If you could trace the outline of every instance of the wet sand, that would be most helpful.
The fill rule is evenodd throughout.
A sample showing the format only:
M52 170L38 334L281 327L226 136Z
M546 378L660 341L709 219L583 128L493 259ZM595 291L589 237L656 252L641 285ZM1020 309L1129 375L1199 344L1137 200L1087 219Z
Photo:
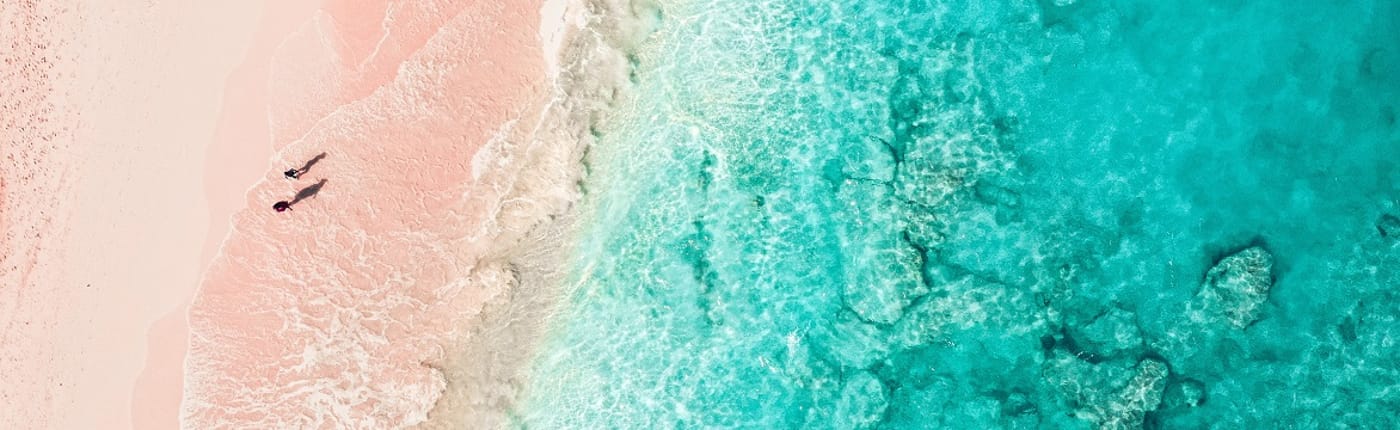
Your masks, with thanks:
M317 2L312 0L286 1L268 0L261 5L261 16L247 52L225 81L219 118L206 154L203 184L208 201L209 223L201 255L200 273L204 272L229 233L232 213L245 206L249 187L265 177L274 148L268 124L268 74L273 52L300 24L310 18L317 9ZM189 330L186 318L194 291L191 287L181 304L153 324L149 332L146 366L138 377L131 402L132 429L179 429L179 405L183 396L183 364L188 347Z
M509 369L469 381L467 367L513 354L473 355L471 345L490 343L481 323L513 299L523 281L540 275L548 264L531 265L522 244L551 241L556 250L562 234L553 222L576 201L588 118L575 118L545 60L539 4L502 6L461 1L439 1L389 7L381 3L330 3L279 45L269 68L269 120L274 164L248 194L247 208L235 213L232 231L208 270L188 315L191 333L182 416L184 428L355 428L452 427L464 421L497 425L504 408L496 394L479 396L483 386L512 377ZM297 182L281 178L280 171L322 153L327 155ZM270 206L278 200L295 200L291 212L275 213Z

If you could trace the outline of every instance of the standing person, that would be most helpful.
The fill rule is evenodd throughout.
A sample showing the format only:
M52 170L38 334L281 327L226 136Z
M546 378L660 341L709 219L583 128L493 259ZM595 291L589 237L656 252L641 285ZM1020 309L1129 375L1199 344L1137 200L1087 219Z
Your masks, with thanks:
M285 176L290 179L297 179L301 173L296 169L290 169L284 172L284 176Z
M279 201L272 206L278 212L282 212L291 209L291 204L286 201Z

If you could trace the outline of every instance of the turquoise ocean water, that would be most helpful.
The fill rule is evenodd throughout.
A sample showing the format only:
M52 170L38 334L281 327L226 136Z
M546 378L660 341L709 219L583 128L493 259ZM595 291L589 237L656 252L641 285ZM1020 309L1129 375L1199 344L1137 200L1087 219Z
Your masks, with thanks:
M526 399L515 415L519 427L539 428L1394 428L1400 415L1400 1L1111 1L688 0L661 4L659 31L636 54L636 98L616 113L621 120L590 153L584 228L565 305L531 371Z

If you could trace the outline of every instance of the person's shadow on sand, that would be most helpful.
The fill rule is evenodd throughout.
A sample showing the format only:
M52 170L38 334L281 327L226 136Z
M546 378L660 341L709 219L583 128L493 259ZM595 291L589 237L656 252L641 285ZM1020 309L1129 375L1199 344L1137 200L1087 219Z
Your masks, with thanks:
M298 175L304 174L315 164L327 156L327 152L323 152L308 160L301 168L297 169Z
M328 181L327 179L321 179L320 181L302 189L297 193L294 199L289 202L289 205L294 205L306 198L313 197L319 192Z

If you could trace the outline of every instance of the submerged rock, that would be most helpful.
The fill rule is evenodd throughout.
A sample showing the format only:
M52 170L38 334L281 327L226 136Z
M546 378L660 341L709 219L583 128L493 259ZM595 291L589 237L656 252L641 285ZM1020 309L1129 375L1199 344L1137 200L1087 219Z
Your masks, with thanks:
M811 332L811 340L816 345L816 351L824 358L846 369L866 369L889 354L890 350L890 338L876 326L866 322L852 312L847 311L842 313L833 324L816 329Z
M938 287L937 291L907 308L903 318L893 325L889 338L891 344L898 348L908 348L933 343L946 342L948 336L960 332L980 332L989 339L993 337L1006 341L1014 340L1033 347L1038 341L1039 333L1044 332L1044 322L1037 317L1032 298L1023 291L998 283L986 281L972 276L967 276Z
M1376 226L1379 233L1382 237L1394 241L1400 241L1400 217L1389 214L1384 214L1377 221Z
M1160 405L1168 374L1168 368L1166 364L1156 360L1146 359L1139 362L1135 374L1122 389L1117 392L1115 398L1100 413L1100 429L1141 429L1146 412L1154 410Z
M850 257L854 263L847 269L843 292L846 305L864 320L881 324L890 324L900 320L906 307L916 298L928 292L921 274L921 256L911 247L892 240L885 243L867 243L858 250L859 255Z
M1139 362L1130 378L1116 390L1101 398L1099 402L1086 405L1079 411L1078 417L1092 421L1101 429L1141 429L1146 413L1155 409L1160 405L1168 374L1167 365L1157 360L1146 359Z
M1068 354L1061 354L1049 363L1044 373L1048 382L1059 389L1075 412L1074 416L1092 423L1099 429L1141 429L1147 412L1155 410L1161 404L1169 372L1166 363L1153 359L1144 359L1136 362L1121 360L1093 364Z
M1193 408L1201 405L1206 402L1207 390L1202 382L1188 378L1184 378L1167 386L1163 401L1164 408Z
M1224 318L1233 327L1242 329L1257 320L1264 304L1267 300L1272 281L1273 256L1261 247L1253 246L1226 257L1209 270L1193 305L1193 310L1199 314L1194 315L1206 320Z
M830 423L837 428L848 428L855 429L872 428L882 420L888 406L886 390L879 380L869 373L862 371L852 376L845 384L836 407L834 422Z
M1196 295L1186 304L1182 318L1168 325L1160 335L1149 342L1152 348L1168 359L1174 369L1185 374L1198 375L1202 372L1220 372L1229 360L1222 360L1239 351L1238 343L1229 339L1243 335L1243 330L1258 320L1269 295L1272 284L1273 256L1262 247L1256 246L1244 249L1219 260L1207 273Z
M1127 355L1139 350L1143 345L1143 339L1141 333L1133 319L1133 314L1116 307L1094 319L1091 323L1083 326L1068 328L1069 334L1079 349L1101 356L1108 357Z
M838 195L838 200L844 207L843 216L847 217L841 228L843 239L841 245L844 270L843 297L846 306L865 321L878 324L891 324L900 319L906 308L917 298L928 292L923 277L924 256L906 238L898 218L901 213L891 193L886 186L860 182L844 184Z

